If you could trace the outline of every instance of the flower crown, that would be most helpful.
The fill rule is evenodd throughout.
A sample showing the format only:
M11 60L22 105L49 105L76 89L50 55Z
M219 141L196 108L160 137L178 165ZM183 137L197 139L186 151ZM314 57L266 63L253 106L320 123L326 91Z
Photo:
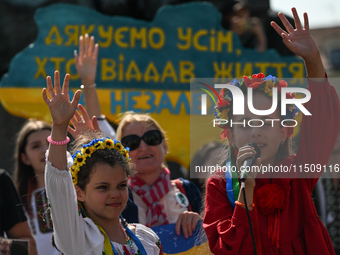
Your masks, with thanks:
M75 186L78 182L78 172L80 171L80 167L87 163L86 162L87 158L91 157L94 152L100 149L105 149L105 148L118 150L125 158L126 162L130 165L131 159L129 156L129 148L124 148L124 147L119 140L113 140L107 137L108 138L97 139L93 139L90 143L86 144L83 144L83 148L79 151L79 150L75 152L72 156L73 160L73 164L70 168L71 173L72 177L73 183Z
M279 94L281 94L281 88L287 87L288 83L284 80L280 80L274 76L270 75L266 77L263 73L258 73L251 76L245 76L240 80L234 79L228 84L241 88L244 86L259 90L264 92L267 96L272 97L272 90L274 87L278 88ZM232 104L233 96L231 92L224 88L219 92L219 97L222 101L218 101L215 107L215 112L214 114L217 119L224 119L228 121L227 124L223 124L217 125L221 128L226 129L230 128L229 123L230 116L229 114ZM294 119L298 115L299 111L297 107L292 104L288 104L286 110L286 114L282 119ZM293 126L288 128L288 138L292 135L294 130ZM291 99L295 98L295 93L287 93L286 98ZM288 122L288 125L294 125ZM224 134L223 137L227 137Z

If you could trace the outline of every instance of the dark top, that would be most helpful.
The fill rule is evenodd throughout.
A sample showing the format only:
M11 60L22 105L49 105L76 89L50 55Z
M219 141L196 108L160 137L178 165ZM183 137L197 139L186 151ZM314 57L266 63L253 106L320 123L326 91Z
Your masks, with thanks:
M19 195L17 191L11 178L5 170L0 169L0 236L4 236L4 232L6 232L12 228L12 227L18 223L26 221L27 219L24 212Z

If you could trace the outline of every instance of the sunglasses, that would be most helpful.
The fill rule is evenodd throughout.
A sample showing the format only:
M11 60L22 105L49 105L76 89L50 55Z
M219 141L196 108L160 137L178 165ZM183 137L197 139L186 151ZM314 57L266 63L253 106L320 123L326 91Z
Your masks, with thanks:
M130 135L126 136L121 139L121 143L122 143L124 147L129 147L130 149L130 151L137 149L140 145L141 140L142 140L148 145L153 146L161 144L164 137L163 137L162 133L158 130L149 130L151 131L147 131L142 137L140 137L137 135Z

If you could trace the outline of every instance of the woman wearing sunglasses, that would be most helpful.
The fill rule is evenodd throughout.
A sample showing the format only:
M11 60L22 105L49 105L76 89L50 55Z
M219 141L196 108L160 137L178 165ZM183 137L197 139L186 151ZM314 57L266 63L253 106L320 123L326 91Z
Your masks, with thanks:
M131 112L126 112L118 127L116 138L121 141L124 146L130 148L130 156L135 166L135 170L128 182L130 190L129 199L128 203L123 213L123 217L129 222L135 222L143 224L149 227L153 227L167 224L176 223L176 233L180 236L182 228L182 232L186 239L192 235L197 223L200 219L199 212L201 204L201 195L197 187L192 183L182 179L170 180L170 172L167 168L164 163L165 156L169 150L165 138L165 133L158 123L148 115L138 114Z

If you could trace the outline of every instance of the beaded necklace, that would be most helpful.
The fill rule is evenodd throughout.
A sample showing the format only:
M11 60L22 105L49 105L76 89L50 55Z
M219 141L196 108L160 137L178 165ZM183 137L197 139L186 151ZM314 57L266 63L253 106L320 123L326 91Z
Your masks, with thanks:
M125 236L127 244L129 247L129 251L124 244L123 246L122 244L124 252L128 255L135 254L136 252L134 247L133 246L133 242L129 236L127 235L126 231L121 222L120 221L120 225L121 229L123 232Z

